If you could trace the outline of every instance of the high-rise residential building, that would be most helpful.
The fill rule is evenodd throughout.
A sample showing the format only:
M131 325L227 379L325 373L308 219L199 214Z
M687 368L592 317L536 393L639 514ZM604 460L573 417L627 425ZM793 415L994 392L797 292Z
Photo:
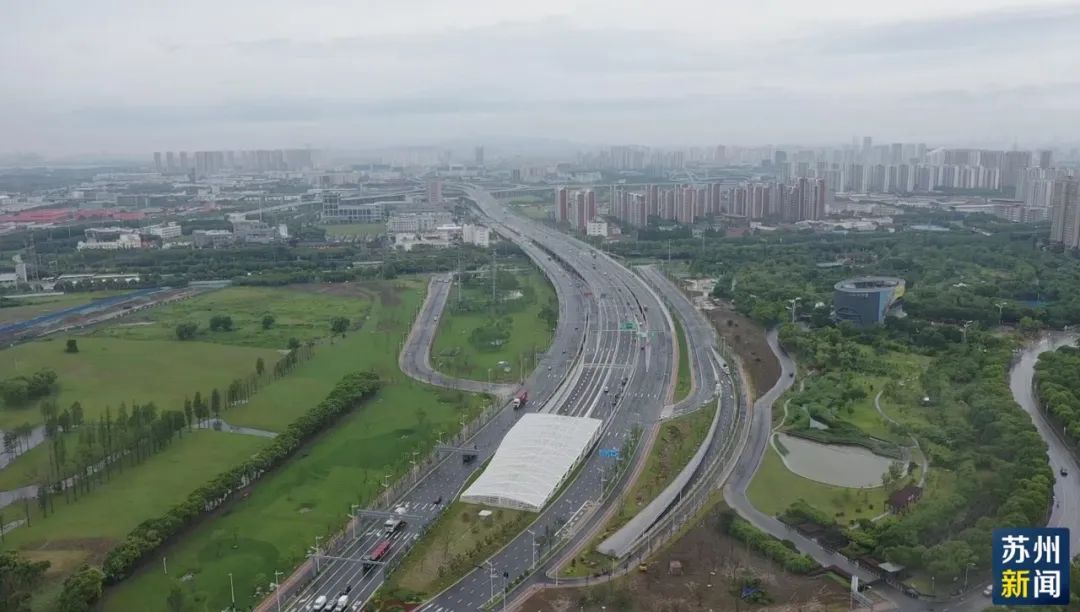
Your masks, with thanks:
M1053 187L1051 214L1051 241L1063 244L1068 248L1080 248L1080 179L1073 177L1056 180Z
M154 152L154 160L155 170L159 173L163 172L162 160L162 156L161 152Z
M1049 169L1052 164L1052 150L1041 150L1038 152L1039 158L1039 168L1044 169Z
M590 221L596 218L597 214L596 194L593 190L589 189L584 191L585 201L585 218L581 225L583 227Z
M871 150L873 145L873 140L871 136L864 136L862 140L862 154L864 158L870 155Z
M567 223L569 220L569 193L566 187L560 187L556 189L556 209L557 221L560 223Z
M481 145L475 147L474 154L474 159L475 165L480 166L484 166L484 147Z
M903 143L892 143L890 146L890 159L889 163L893 165L899 165L903 160Z
M189 166L188 154L186 151L181 151L179 154L179 170L184 173L187 173L191 168L190 164Z
M172 173L176 172L178 169L176 158L174 152L168 151L165 155L166 160L165 167L167 172Z
M442 185L442 179L430 179L427 184L427 197L429 205L435 206L439 206L443 204Z
M726 163L726 149L724 145L716 145L714 152L714 159L713 161L719 164L723 164Z
M774 165L778 167L787 163L787 153L782 150L778 150L774 152L774 157L773 161Z

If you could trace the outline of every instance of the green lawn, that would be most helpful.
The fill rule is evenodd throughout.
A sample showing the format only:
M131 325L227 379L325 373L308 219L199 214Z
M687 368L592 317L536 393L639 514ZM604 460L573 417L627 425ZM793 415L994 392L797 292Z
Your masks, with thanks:
M477 380L488 380L489 376L494 382L517 382L521 372L529 373L535 363L534 354L546 350L551 341L552 331L546 322L538 316L541 309L555 298L554 290L540 271L533 269L526 273L520 273L517 277L522 286L531 288L534 298L507 315L511 320L510 335L506 343L493 350L479 350L468 338L475 328L490 326L491 320L487 313L469 312L455 312L454 307L458 289L454 287L443 315L432 348L432 363L435 368L448 375ZM467 288L464 293L463 301L489 289L482 290ZM500 368L499 362L505 362L509 366Z
M185 398L200 390L205 397L215 386L224 389L234 379L252 371L257 358L263 357L269 365L280 356L276 351L196 342L164 341L136 341L108 338L78 337L79 354L64 353L65 338L58 336L52 339L23 344L0 351L0 378L27 375L43 368L51 368L58 373L59 391L53 398L62 409L77 401L82 404L87 420L96 419L111 405L114 416L120 404L155 402L160 409L181 409ZM0 430L24 423L36 424L43 421L36 402L29 402L26 407L0 409Z
M688 345L684 330L681 322L678 316L673 316L672 318L678 342L679 352L679 360L677 376L674 397L675 402L681 401L690 393L692 385L691 366L689 358Z
M100 292L89 292L71 293L55 296L45 296L12 300L4 299L4 302L16 302L22 305L0 308L0 325L30 319L37 316L85 304L97 300L119 295L126 292L120 291L102 291Z
M895 421L909 425L924 426L928 424L924 413L927 409L921 406L919 402L923 394L919 381L921 375L929 364L930 359L920 355L891 352L884 356L891 372L889 376L858 375L858 380L866 394L865 398L856 402L852 414L843 417L870 435L905 445L911 444L908 436L895 434L874 407L874 397L883 390L887 391L881 400L883 411Z
M882 487L867 489L853 489L822 484L796 475L786 468L774 449L770 446L766 451L761 464L748 490L748 497L757 509L769 515L777 515L797 500L801 499L843 523L860 518L872 518L884 512L885 492Z
M716 410L716 403L711 404L689 414L665 422L648 457L644 470L623 499L619 511L578 557L560 570L560 575L579 577L592 574L605 568L610 558L596 551L596 546L628 522L651 502L683 469L700 446L706 435Z
M370 304L369 312L360 329L316 346L314 357L287 376L262 389L249 403L229 410L222 416L231 424L274 430L281 430L311 407L313 398L322 398L347 373L359 370L375 370L385 380L402 380L396 358L401 340L411 325L414 313L423 299L426 282L416 278L392 281L380 281L364 284L376 291L379 297Z
M544 221L549 221L554 219L554 207L551 203L529 202L522 200L515 200L510 203L510 208L522 215L535 220Z
M386 384L375 399L347 417L287 465L263 479L246 499L237 501L221 515L195 529L166 551L171 575L164 577L157 562L149 564L142 572L107 592L106 610L166 610L165 597L176 578L190 573L193 578L182 583L194 610L220 610L229 603L228 573L233 572L238 604L243 608L255 603L254 586L271 582L275 570L288 572L298 564L316 536L330 535L343 525L350 503L367 503L380 490L383 474L400 475L406 470L413 449L425 454L434 444L438 431L456 432L463 411L471 418L481 407L482 398L454 392L441 391L403 377L396 369L398 343L411 323L416 304L421 300L425 283L415 279L395 282L398 291L381 291L382 298L361 332L351 333L340 354L355 370L370 367L387 374ZM322 399L324 394L295 399L297 415ZM229 411L225 417L231 421L248 421L242 412L256 403ZM367 341L348 342L353 337L365 337ZM271 395L268 387L260 395Z
M376 223L372 224L334 224L319 226L325 229L328 237L364 237L378 235L386 232L386 225L381 223Z
M470 568L489 556L509 541L502 535L519 533L536 514L525 511L486 507L456 501L451 505L419 543L412 549L398 570L394 572L387 586L387 592L398 589L427 594L436 593L449 586L466 572L453 570L453 559L459 555L466 560L460 563ZM487 520L480 520L476 513L485 509L493 511L493 515Z
M27 557L62 561L64 566L56 569L72 569L83 561L101 562L105 552L135 526L147 518L161 514L184 499L190 492L222 471L252 455L271 440L264 438L201 430L184 436L165 450L132 467L126 467L105 484L97 486L88 494L69 505L62 496L54 499L53 513L43 519L36 503L31 503L31 525L18 528L4 535L3 549L20 549ZM22 503L0 510L4 523L23 518L25 509ZM38 601L34 606L39 609L52 609L48 601ZM55 581L62 580L64 571L59 571Z
M284 349L291 337L303 341L330 336L330 320L335 317L346 317L355 324L364 318L374 297L363 284L333 285L304 285L285 287L232 287L204 293L196 297L129 316L121 323L93 331L94 336L147 340L175 340L175 328L179 323L192 322L199 326L198 340L222 344ZM209 320L214 315L229 315L233 321L233 329L229 331L209 331ZM270 328L263 329L262 318L268 314L276 318Z

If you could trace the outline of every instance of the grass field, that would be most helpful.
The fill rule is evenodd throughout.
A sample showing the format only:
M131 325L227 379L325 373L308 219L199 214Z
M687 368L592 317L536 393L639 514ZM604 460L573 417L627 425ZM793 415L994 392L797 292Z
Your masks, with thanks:
M360 370L375 370L385 380L399 380L403 378L397 366L396 356L400 341L411 325L414 313L423 299L426 282L418 279L363 283L379 296L369 303L368 314L360 329L319 345L312 359L304 363L292 373L264 388L248 404L230 409L222 416L231 424L274 430L280 430L309 409L313 398L322 398L347 373Z
M500 531L517 533L537 515L525 511L485 507L456 501L446 511L431 529L410 552L398 570L392 575L387 587L388 592L399 588L414 592L434 594L449 586L463 573L450 571L452 559L459 555L467 559L470 568L492 554L507 541L498 535ZM484 509L490 510L494 513L488 520L480 520L476 513ZM484 542L490 536L490 542Z
M67 504L62 496L55 498L53 513L43 519L36 502L30 504L31 524L5 534L3 548L21 550L28 558L53 560L60 564L53 573L57 584L43 587L46 594L59 584L66 572L84 561L100 563L105 553L130 530L149 517L159 515L180 501L193 490L220 472L250 456L270 441L264 438L203 430L188 434L174 442L167 450L152 456L142 463L124 470L71 505ZM0 515L6 523L24 517L24 506L19 504L0 510ZM47 599L35 602L35 609L55 609Z
M204 293L196 297L127 317L123 323L93 331L94 336L144 340L176 340L175 329L178 324L191 321L199 326L198 340L220 344L285 349L291 337L303 341L330 336L330 320L338 316L349 318L354 324L360 322L366 314L374 296L359 285L304 285L285 287L232 287ZM233 329L229 331L209 331L209 319L216 315L229 315L233 321ZM267 313L276 319L269 329L262 329L262 319Z
M583 552L568 565L561 568L560 575L579 577L592 574L605 568L610 558L596 551L596 546L628 522L651 502L675 477L686 465L704 440L716 410L715 402L692 413L668 421L664 424L648 457L644 470L624 498L618 512Z
M692 385L691 366L689 358L688 345L683 326L678 316L673 316L672 318L677 336L679 351L679 362L673 401L677 402L683 399L690 393Z
M273 350L179 341L136 341L108 338L78 337L79 354L64 353L64 338L58 336L54 339L28 343L0 351L0 378L31 374L41 368L51 368L58 374L59 392L52 397L62 409L79 400L83 406L87 420L96 419L110 405L114 415L121 404L155 402L160 409L181 409L184 398L199 390L206 396L215 386L224 389L234 379L252 371L257 358L262 357L270 365L280 356ZM29 402L26 407L0 409L0 430L28 422L32 424L43 422L36 402Z
M46 296L13 300L24 305L0 308L0 325L30 319L37 316L85 304L97 300L115 296L125 292L119 291L103 291L101 292L89 292L71 293L55 296Z
M345 515L351 503L365 503L378 493L384 474L399 475L405 472L413 449L424 453L434 445L437 431L456 432L463 410L470 416L480 410L481 397L440 391L404 378L396 369L398 342L409 326L426 282L396 280L394 292L387 283L363 330L336 344L350 348L341 355L355 360L353 370L367 366L389 374L387 383L375 399L344 419L290 463L260 481L248 498L238 501L217 518L198 527L166 551L171 575L165 576L156 562L107 593L106 610L166 610L165 596L178 576L191 575L182 585L193 610L220 610L229 603L229 573L233 573L238 604L242 610L255 603L255 584L268 584L276 570L288 572L298 564L316 536L327 536L345 523ZM226 414L228 421L244 420L240 408ZM311 396L303 409L323 398ZM362 339L352 344L348 340L358 335Z
M498 382L517 382L523 365L525 373L531 371L535 353L546 350L552 338L552 331L546 322L538 316L540 310L554 298L554 291L541 272L534 269L527 273L518 275L519 282L532 288L534 299L522 308L507 315L512 319L510 339L496 350L478 350L469 340L470 333L478 327L489 325L490 319L486 313L473 313L453 312L452 303L457 297L457 288L452 289L451 301L441 318L432 349L432 363L435 368L449 375L477 380L488 380L490 371L491 380ZM501 361L509 364L509 371L498 366ZM475 289L466 289L464 294L467 299Z
M510 208L522 215L535 220L544 221L549 221L554 219L554 208L552 204L530 196L522 196L512 200L509 204Z
M331 238L346 237L364 237L378 235L386 232L386 225L381 223L373 224L334 224L319 226L326 230L327 237Z

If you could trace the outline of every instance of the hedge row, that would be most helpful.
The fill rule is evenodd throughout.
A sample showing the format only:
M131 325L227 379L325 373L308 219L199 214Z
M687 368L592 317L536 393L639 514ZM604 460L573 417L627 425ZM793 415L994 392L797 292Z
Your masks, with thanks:
M747 544L767 557L782 565L786 571L797 574L806 574L812 572L821 566L810 556L801 554L778 539L761 531L745 520L736 516L730 516L727 522L727 533L733 537Z

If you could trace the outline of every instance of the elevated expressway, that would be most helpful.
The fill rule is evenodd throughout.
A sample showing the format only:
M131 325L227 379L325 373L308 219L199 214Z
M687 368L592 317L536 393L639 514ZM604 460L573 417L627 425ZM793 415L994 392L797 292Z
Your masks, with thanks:
M673 358L670 317L659 296L626 268L574 238L504 211L490 196L474 188L466 191L497 228L527 250L535 246L560 259L573 276L588 323L578 359L569 370L564 383L539 409L545 412L598 418L605 420L598 447L604 449L622 449L636 427L643 431L652 428L663 412L671 381ZM478 610L507 587L509 581L533 569L536 535L572 531L577 523L596 513L604 488L614 478L615 460L592 452L582 464L577 475L537 517L532 525L479 567L423 606L423 611ZM636 454L641 455L644 445L637 445Z
M671 379L673 356L670 317L658 296L630 271L580 241L504 211L490 195L476 188L466 190L497 232L518 244L548 275L559 298L559 320L554 341L524 385L530 396L526 409L604 419L600 448L621 448L634 428L648 429L660 418ZM448 455L392 504L404 511L408 527L391 537L392 547L383 561L391 568L461 490L475 468L489 458L522 411L514 412L507 404L497 416L466 442L477 452L478 461L466 466L457 455ZM379 517L359 522L354 532L329 550L322 548L316 558L292 577L305 585L286 599L282 609L303 610L320 594L332 599L348 589L353 603L366 602L384 581L382 568L366 572L360 560L384 538ZM556 530L573 516L580 516L593 508L605 479L610 482L614 459L600 458L594 451L577 476L539 516L531 531ZM425 609L467 610L480 608L491 596L489 568L472 572L432 601ZM430 365L416 352L428 350L437 312L431 303L421 311L416 327L424 328L409 335L400 360L407 374L430 381ZM532 537L526 532L489 560L498 573L516 576L531 567ZM275 599L268 599L259 610L274 610Z

